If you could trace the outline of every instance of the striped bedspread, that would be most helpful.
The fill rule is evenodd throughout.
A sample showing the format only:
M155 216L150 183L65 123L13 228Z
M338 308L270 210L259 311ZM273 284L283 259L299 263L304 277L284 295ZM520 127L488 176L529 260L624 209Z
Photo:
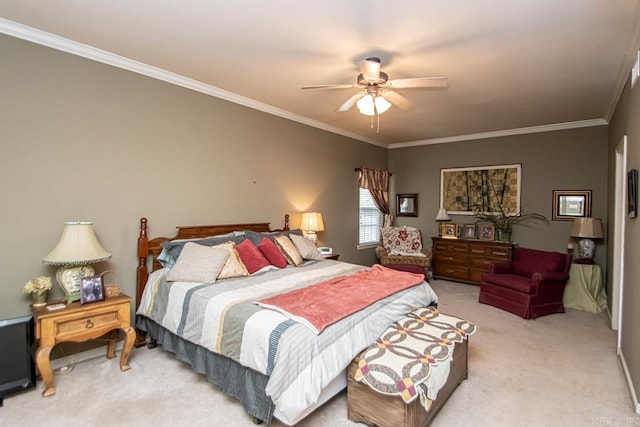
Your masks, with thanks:
M221 281L211 284L166 281L167 268L151 273L137 313L147 317L173 333L189 341L230 358L269 377L267 392L281 412L292 419L316 402L323 388L345 369L351 360L378 337L389 325L406 313L437 301L437 297L428 284L423 283L387 297L327 327L322 334L316 335L307 327L290 319L275 311L261 308L254 302L267 297L303 288L334 277L355 273L367 267L329 260L318 262L308 262L304 266L268 271L241 278Z

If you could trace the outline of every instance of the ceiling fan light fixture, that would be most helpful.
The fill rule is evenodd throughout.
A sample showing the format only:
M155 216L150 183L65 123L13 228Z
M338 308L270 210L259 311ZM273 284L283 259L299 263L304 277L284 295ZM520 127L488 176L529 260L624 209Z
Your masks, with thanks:
M356 103L361 114L369 116L379 115L387 111L391 107L391 103L381 96L374 96L367 94Z
M363 97L357 102L357 106L361 114L369 116L373 116L375 113L374 105L374 101L372 95L368 94Z
M390 108L392 104L382 96L376 96L374 100L376 108L378 114L381 114L385 112Z

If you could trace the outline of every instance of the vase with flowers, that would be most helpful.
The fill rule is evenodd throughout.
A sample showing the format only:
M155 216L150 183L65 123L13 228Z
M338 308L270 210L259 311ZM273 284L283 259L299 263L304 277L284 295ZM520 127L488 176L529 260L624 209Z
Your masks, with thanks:
M51 278L46 276L40 276L27 282L24 287L23 290L24 293L30 294L33 300L33 306L42 306L46 305L47 298L48 292L52 287Z

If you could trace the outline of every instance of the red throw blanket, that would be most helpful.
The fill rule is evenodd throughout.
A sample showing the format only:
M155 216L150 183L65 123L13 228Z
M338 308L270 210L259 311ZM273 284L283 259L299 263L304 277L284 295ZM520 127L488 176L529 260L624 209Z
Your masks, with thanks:
M309 327L317 334L321 333L326 327L361 309L366 307L377 301L400 291L417 285L423 282L425 276L417 274L390 269L376 264L371 269L360 271L351 275L338 277L312 285L308 287L264 299L256 303L262 307L275 310Z

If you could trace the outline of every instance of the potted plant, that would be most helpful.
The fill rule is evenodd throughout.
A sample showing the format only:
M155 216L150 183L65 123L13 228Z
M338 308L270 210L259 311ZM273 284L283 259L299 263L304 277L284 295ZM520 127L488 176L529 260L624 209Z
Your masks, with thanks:
M512 229L514 225L532 226L539 223L548 223L548 219L543 215L535 213L525 213L521 210L516 211L510 208L501 201L494 207L489 207L489 209L484 209L480 206L474 206L473 209L474 214L477 219L476 223L481 222L489 222L494 225L497 235L497 241L508 242L511 240Z

